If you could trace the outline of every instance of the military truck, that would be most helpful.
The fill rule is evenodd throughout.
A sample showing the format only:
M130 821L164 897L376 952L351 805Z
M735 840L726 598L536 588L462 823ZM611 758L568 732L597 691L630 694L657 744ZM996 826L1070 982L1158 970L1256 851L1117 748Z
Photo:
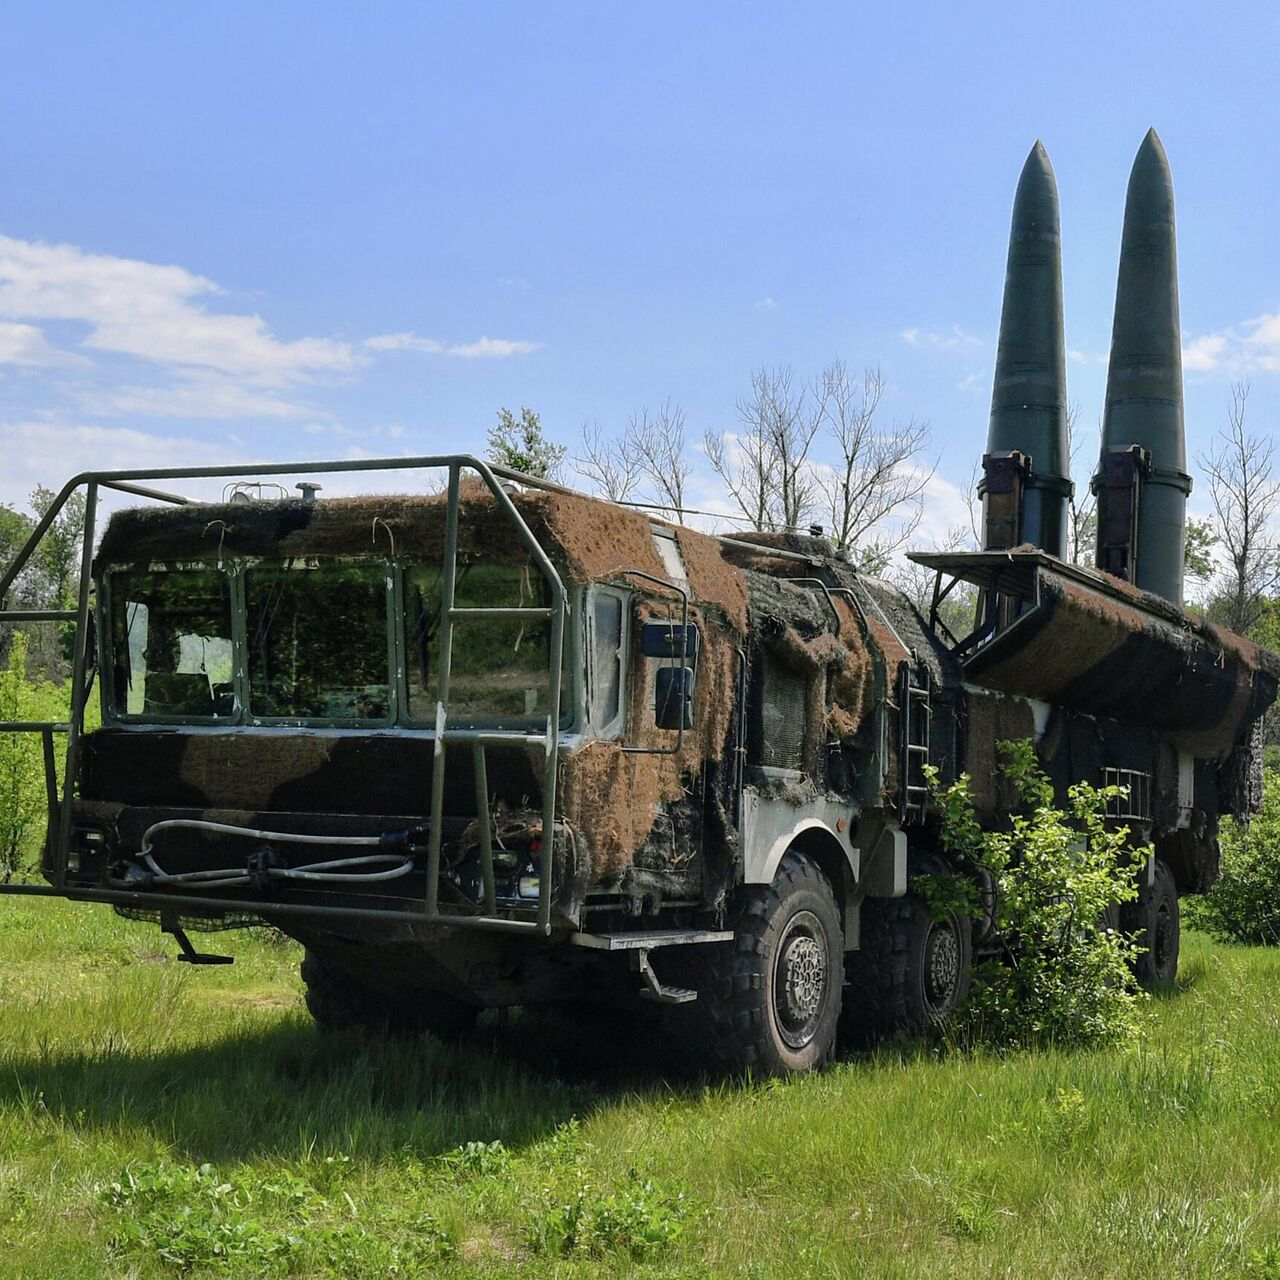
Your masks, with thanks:
M308 1006L322 1027L402 1025L451 1034L489 1008L545 1003L620 1004L643 998L668 1011L690 1053L717 1067L781 1074L816 1068L830 1056L841 1016L858 1031L939 1026L964 998L974 957L995 946L991 914L934 916L911 886L916 873L945 868L925 766L946 782L968 772L981 820L998 825L1011 804L995 770L997 742L1028 738L1060 791L1078 779L1125 788L1112 815L1151 856L1127 922L1146 942L1140 976L1154 985L1177 971L1179 894L1204 891L1217 875L1217 819L1257 804L1260 717L1276 696L1280 659L1182 610L1179 515L1181 411L1176 324L1135 335L1119 304L1100 478L1100 569L1063 560L1065 419L1055 188L1043 152L1033 152L1018 193L984 484L985 550L916 558L937 572L929 611L808 534L761 532L718 537L462 455L256 467L260 481L205 503L158 486L243 475L233 467L95 472L71 480L0 582L1 599L71 494L83 488L88 512L77 608L67 613L9 610L0 620L75 624L71 714L66 724L0 724L44 738L50 818L42 884L3 889L101 903L160 925L192 964L226 960L196 948L189 933L266 921L303 943ZM321 499L318 476L407 470L417 493ZM1176 401L1131 412L1131 377L1149 380L1157 367ZM947 605L961 582L975 593L972 628L959 635ZM120 492L144 503L116 511L96 538L101 499ZM1167 303L1171 274L1140 284ZM266 483L301 476L299 497ZM101 706L101 727L85 731L91 699Z

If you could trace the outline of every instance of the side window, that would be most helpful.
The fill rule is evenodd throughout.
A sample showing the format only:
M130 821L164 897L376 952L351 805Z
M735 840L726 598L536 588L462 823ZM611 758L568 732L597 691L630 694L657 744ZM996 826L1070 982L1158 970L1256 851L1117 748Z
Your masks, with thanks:
M624 603L621 597L609 592L597 591L593 597L590 619L590 722L597 731L612 725L617 719L622 708L623 684L623 667Z
M111 640L116 712L133 717L219 718L236 715L232 678L230 584L227 576L217 571L119 572L111 574Z

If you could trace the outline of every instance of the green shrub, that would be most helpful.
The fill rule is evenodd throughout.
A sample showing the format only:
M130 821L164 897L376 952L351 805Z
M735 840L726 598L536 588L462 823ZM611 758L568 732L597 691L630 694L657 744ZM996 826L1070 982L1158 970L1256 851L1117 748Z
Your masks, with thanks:
M994 924L1000 955L978 965L960 1031L983 1041L1010 1046L1061 1044L1088 1046L1125 1041L1138 1032L1143 995L1133 977L1134 939L1112 926L1116 905L1137 897L1134 859L1127 828L1108 829L1104 807L1121 789L1078 784L1069 789L1069 810L1055 808L1052 785L1037 763L1030 741L999 743L1002 774L1012 782L1023 803L1003 831L982 830L970 799L967 775L944 789L933 772L931 782L944 813L939 842L972 876L922 877L924 892L939 913L959 904L976 918L982 903L975 881L984 871L995 887Z
M129 1167L117 1180L98 1188L101 1202L115 1213L110 1238L114 1252L125 1259L156 1259L181 1272L198 1270L241 1276L281 1276L297 1273L341 1278L429 1275L433 1263L454 1259L458 1251L453 1240L432 1215L412 1205L370 1205L357 1215L355 1201L340 1183L349 1161L323 1171L337 1184L335 1194L323 1195L313 1183L286 1170L224 1172L209 1164L196 1167L162 1161Z
M1188 899L1184 905L1187 922L1223 941L1267 945L1280 945L1280 772L1268 770L1264 777L1262 810L1248 822L1239 822L1227 816L1221 825L1222 877L1205 897Z
M528 1241L535 1251L564 1256L621 1253L639 1261L659 1251L678 1239L692 1210L687 1195L633 1173L622 1191L605 1193L591 1186L580 1169L576 1191L568 1200L549 1195L528 1230Z

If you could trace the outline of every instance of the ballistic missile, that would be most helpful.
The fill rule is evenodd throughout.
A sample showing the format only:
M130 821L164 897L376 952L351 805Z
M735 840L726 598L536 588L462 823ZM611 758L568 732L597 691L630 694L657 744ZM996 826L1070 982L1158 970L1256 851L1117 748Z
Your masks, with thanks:
M1186 471L1183 396L1173 189L1166 154L1154 129L1150 129L1138 151L1128 183L1099 465L1094 484L1098 497L1097 565L1180 606L1182 602L1186 499L1192 484Z
M1014 200L982 491L987 507L985 546L992 548L1028 542L1060 557L1066 548L1067 506L1070 494L1059 204L1055 176L1044 146L1037 140L1024 165Z

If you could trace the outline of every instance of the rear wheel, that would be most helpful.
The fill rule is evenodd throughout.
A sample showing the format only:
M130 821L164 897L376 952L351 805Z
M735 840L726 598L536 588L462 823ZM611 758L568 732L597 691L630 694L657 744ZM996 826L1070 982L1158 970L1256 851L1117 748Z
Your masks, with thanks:
M308 948L301 967L301 975L306 986L305 1003L321 1031L336 1031L357 1028L376 1033L408 1033L429 1032L441 1038L455 1037L474 1027L478 1011L472 1006L443 994L427 990L402 991L391 994L378 991Z
M1135 933L1141 951L1134 964L1134 971L1140 985L1149 991L1171 986L1176 978L1180 947L1180 910L1176 884L1172 871L1163 859L1156 858L1154 866L1154 882L1149 885L1143 880L1137 901L1127 905L1124 915L1126 928Z
M698 990L698 1000L683 1011L702 1060L724 1071L749 1071L761 1076L784 1075L821 1068L833 1049L841 999L843 935L831 885L819 869L803 855L788 851L772 884L745 886L738 891L728 925L736 934L732 943L687 949L690 972L684 976Z
M972 929L968 915L954 910L938 919L920 894L910 893L897 899L867 899L862 905L859 949L846 956L847 985L843 1023L846 1034L857 1043L899 1030L915 1034L933 1034L945 1026L969 993L972 965ZM931 865L923 869L930 874L940 869Z

